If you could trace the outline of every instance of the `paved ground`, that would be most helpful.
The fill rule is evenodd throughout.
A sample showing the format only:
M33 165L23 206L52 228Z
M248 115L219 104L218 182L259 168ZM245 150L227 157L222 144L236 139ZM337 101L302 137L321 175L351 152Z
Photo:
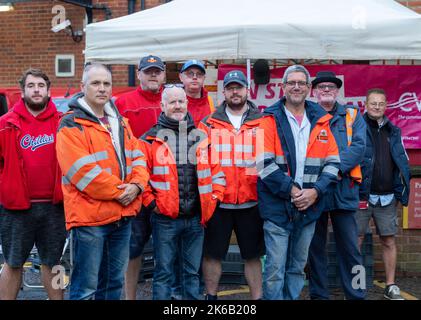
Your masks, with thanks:
M220 286L219 299L224 300L232 299L233 300L246 300L250 298L249 294L248 287L244 285L226 284ZM421 299L421 278L401 278L396 280L397 282L403 292L404 297L407 299ZM31 300L42 300L47 298L42 289L31 289L24 287L19 294L18 299ZM151 300L151 289L152 281L148 279L138 285L138 289L137 298L144 300ZM377 284L373 284L372 288L369 287L367 299L370 300L383 300L383 290L384 284L377 281L373 281ZM344 298L340 289L331 289L331 299L336 300L343 300ZM302 298L304 300L308 299L308 292L306 286L303 291ZM68 296L66 292L66 297Z

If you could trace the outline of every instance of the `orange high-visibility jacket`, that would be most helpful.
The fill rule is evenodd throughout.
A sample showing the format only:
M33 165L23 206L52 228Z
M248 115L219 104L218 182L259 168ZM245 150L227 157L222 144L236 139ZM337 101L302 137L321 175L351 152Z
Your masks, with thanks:
M133 135L126 119L121 117L116 108L111 104L110 109L118 119L119 129L120 157L118 157L111 135L95 116L80 105L77 99L84 95L77 95L69 104L72 111L64 116L61 122L57 136L57 143L56 147L58 160L63 173L62 185L67 229L80 226L102 226L116 221L126 216L135 216L141 207L142 199L140 195L130 204L124 208L116 199L125 192L116 187L125 183L135 183L143 189L147 186L149 176L146 166L146 159L140 148L140 143Z
M141 141L143 150L147 157L147 163L150 175L150 181L143 195L143 205L148 208L154 200L156 205L161 213L174 219L178 217L179 211L179 199L178 176L175 156L166 142L161 139L157 134L157 130L154 127L143 136ZM206 225L207 221L211 218L217 206L218 202L222 201L226 183L224 174L218 162L211 163L210 154L211 146L205 132L201 131L201 141L195 145L196 149L195 152L197 164L196 167L201 208L201 221L202 225Z
M261 182L258 187L259 197L259 208L262 218L283 227L291 227L291 223L297 210L291 202L290 192L294 183L294 178L296 170L296 152L294 142L294 138L284 111L284 100L280 100L274 105L266 109L265 113L272 115L262 119L261 127L264 131L264 152L258 154L257 166ZM318 201L302 213L304 218L299 221L304 225L318 219L324 207L323 196L328 191L331 184L336 183L340 164L340 159L337 145L328 121L333 117L316 104L306 100L306 113L311 124L311 128L304 167L303 188L316 188L319 197Z
M353 125L355 121L356 117L358 113L357 109L351 108L353 107L350 107L346 108L346 120L347 138L347 142L348 146L350 146L352 142L353 130ZM351 170L349 174L352 179L358 183L362 183L362 176L361 167L362 166L358 165L351 169Z
M263 146L263 132L259 136L259 126L262 115L252 102L247 101L249 108L244 117L243 123L238 131L232 125L225 111L226 107L225 103L218 107L216 111L206 118L199 124L199 128L207 132L215 151L211 156L220 162L227 181L227 185L224 196L223 204L233 205L233 208L238 205L249 203L257 203L257 182L256 159L258 136L262 137L261 145Z

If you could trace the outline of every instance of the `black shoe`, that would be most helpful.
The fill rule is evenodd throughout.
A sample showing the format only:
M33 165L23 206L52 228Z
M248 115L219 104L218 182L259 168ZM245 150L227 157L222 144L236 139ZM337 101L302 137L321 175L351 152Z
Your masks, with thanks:
M205 300L218 300L218 299L217 295L206 294L205 296Z

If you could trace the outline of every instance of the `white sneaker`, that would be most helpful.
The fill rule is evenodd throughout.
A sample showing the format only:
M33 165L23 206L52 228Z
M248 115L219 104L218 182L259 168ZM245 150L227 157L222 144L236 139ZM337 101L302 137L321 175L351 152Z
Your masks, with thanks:
M384 293L384 298L391 300L405 300L400 294L400 290L398 286L394 284L393 284L386 286Z

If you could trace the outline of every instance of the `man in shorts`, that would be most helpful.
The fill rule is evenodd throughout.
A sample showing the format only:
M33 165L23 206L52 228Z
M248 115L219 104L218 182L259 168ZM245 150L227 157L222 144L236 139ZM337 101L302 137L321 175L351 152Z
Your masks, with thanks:
M53 287L54 274L52 268L59 264L66 236L61 186L61 174L55 153L56 136L59 120L59 113L50 98L50 81L47 75L39 69L27 69L19 81L22 98L16 103L11 111L0 118L0 171L1 175L0 194L1 202L3 207L0 216L0 234L5 263L1 273L0 282L0 300L11 300L16 299L21 286L23 266L29 256L33 246L37 248L41 264L41 279L50 300L58 300L63 299L63 287Z
M406 206L409 198L410 172L408 158L402 142L400 129L390 122L388 118L384 115L387 105L386 95L383 89L370 89L367 94L365 120L367 124L367 134L365 155L362 166L363 180L360 190L360 209L357 213L357 219L359 231L359 240L360 248L371 218L373 217L383 250L383 259L385 267L386 283L384 298L392 300L404 300L400 293L400 289L395 283L395 274L397 255L395 236L398 230L397 208L399 204Z
M218 286L222 271L221 262L228 251L232 230L235 231L241 255L245 262L245 276L250 289L251 299L260 299L262 295L262 275L260 258L265 252L263 233L263 222L260 217L257 202L257 172L255 163L257 146L257 133L262 115L257 107L247 99L249 92L245 75L240 70L234 70L226 74L223 81L225 99L215 112L202 120L199 127L207 132L216 151L211 158L219 160L226 178L226 189L223 200L208 223L205 233L203 268L203 272L207 294L206 300L216 300Z

